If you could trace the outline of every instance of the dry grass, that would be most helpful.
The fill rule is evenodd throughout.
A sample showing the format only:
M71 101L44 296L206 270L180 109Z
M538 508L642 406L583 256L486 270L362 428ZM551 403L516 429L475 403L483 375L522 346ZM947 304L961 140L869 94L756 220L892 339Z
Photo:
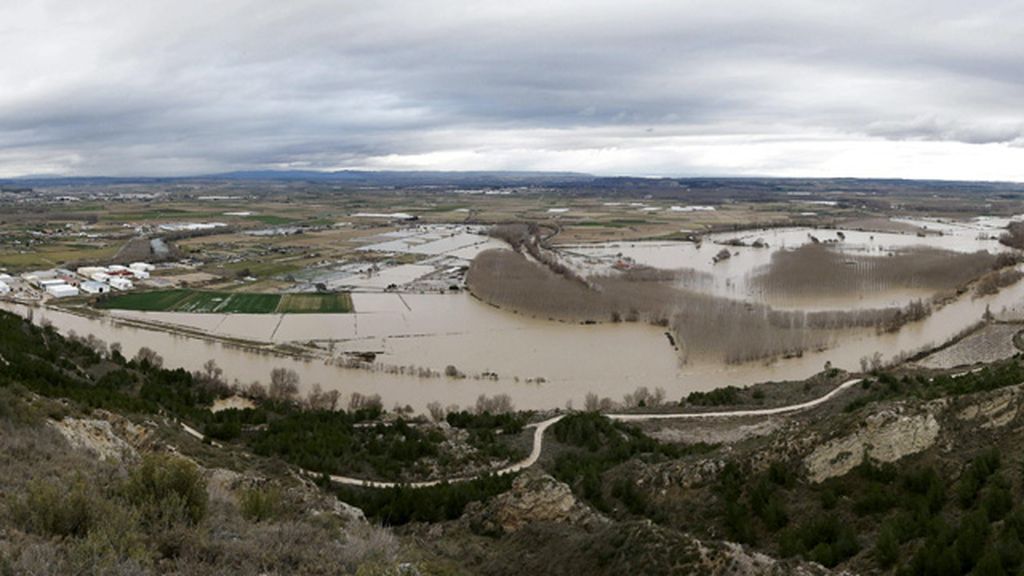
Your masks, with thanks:
M59 404L0 386L0 574L34 574L42 576L69 574L312 574L397 573L398 542L388 530L367 524L347 523L329 512L333 498L312 488L291 487L284 493L281 511L248 519L232 494L218 494L224 487L202 485L212 496L201 521L192 523L161 512L176 509L176 498L161 498L151 502L161 514L148 515L129 498L130 478L140 467L122 462L98 462L93 455L72 449L60 434L44 423L45 414L57 410Z

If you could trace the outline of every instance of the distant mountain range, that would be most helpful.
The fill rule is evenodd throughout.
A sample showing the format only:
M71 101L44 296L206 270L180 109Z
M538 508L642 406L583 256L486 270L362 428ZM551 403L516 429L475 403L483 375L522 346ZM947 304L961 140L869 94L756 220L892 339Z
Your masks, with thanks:
M1018 198L1024 197L1023 183L839 178L704 177L669 178L665 177L599 176L574 172L503 171L363 171L359 170L323 171L298 170L294 171L253 170L184 177L88 177L32 176L0 180L0 188L7 190L45 187L220 182L262 182L303 183L374 188L481 188L516 187L555 188L565 193L663 197L705 197L709 199L728 197L735 199L766 198L779 193L814 195L840 193L867 195L895 191L916 195L974 194Z
M270 170L253 170L184 177L76 177L54 176L28 176L4 180L0 178L0 183L23 185L52 185L97 184L101 185L205 180L236 181L273 181L335 183L353 185L376 186L505 186L549 184L582 183L593 181L596 177L590 174L567 172L494 171L363 171L357 170L325 171L299 170L290 171Z

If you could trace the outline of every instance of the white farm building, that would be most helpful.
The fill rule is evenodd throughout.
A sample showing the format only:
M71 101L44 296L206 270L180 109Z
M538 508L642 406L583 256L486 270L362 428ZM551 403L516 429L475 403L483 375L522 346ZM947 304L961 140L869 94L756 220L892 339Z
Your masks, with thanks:
M134 287L132 281L122 277L113 276L109 278L108 283L111 287L117 290L130 290Z
M87 294L102 294L110 292L110 286L101 282L87 281L82 283L80 287L81 291Z
M46 292L55 298L60 298L73 297L79 295L79 290L71 285L63 284L54 284L46 287Z

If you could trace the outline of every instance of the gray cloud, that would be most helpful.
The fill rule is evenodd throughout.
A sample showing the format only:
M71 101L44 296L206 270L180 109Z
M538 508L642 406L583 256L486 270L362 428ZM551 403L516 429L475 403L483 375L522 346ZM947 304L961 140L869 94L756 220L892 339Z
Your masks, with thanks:
M606 173L876 175L1023 179L1024 87L1024 5L1014 0L861 2L781 1L514 2L408 1L359 2L242 0L159 2L39 0L1 9L0 36L0 175L47 171L74 174L157 174L291 166L307 168L580 169Z

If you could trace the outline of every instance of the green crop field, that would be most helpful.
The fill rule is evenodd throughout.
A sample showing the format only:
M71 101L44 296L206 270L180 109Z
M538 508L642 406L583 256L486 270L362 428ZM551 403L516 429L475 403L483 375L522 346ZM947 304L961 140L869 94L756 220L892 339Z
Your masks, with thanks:
M281 300L281 295L275 294L239 293L232 294L222 307L217 312L260 314L274 313L277 309L278 305Z
M124 294L100 300L97 304L98 308L143 311L166 311L200 313L235 313L258 314L283 313L347 313L353 311L351 296L345 293L311 294L268 294L220 292L178 289Z
M222 312L232 297L232 293L214 292L197 292L192 293L173 307L173 311L200 313Z
M193 294L191 290L166 290L162 291L131 293L116 296L99 301L97 306L101 308L143 311L165 311L174 309L177 305Z

